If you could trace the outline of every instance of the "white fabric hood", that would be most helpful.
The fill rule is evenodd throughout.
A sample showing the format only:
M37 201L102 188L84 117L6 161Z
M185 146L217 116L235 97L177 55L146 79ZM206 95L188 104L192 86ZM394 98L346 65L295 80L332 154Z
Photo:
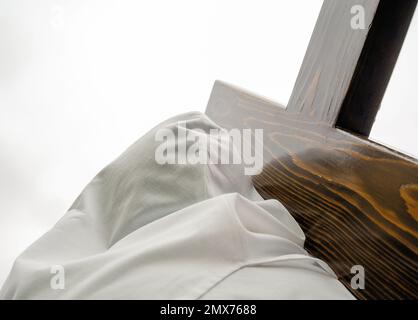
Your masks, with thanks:
M175 128L179 120L186 121L188 130L200 130L204 132L219 127L204 115L197 113L189 113L165 121L141 138L116 160L99 173L84 190L62 219L49 231L18 257L8 278L0 292L0 298L7 299L181 299L216 298L261 298L264 286L274 286L285 273L281 274L280 270L296 269L312 280L301 283L297 276L290 286L273 287L272 298L352 298L351 294L336 280L334 274L325 263L309 256L303 248L304 234L294 219L278 201L262 199L252 186L251 178L242 174L242 167L237 165L158 165L153 157L159 142L155 142L155 132L162 128ZM245 278L239 278L240 272L252 268L262 273L260 266L269 266L275 270L267 284L260 279L260 287L242 294ZM51 289L51 267L61 265L65 273L65 289ZM177 140L177 144L190 142Z

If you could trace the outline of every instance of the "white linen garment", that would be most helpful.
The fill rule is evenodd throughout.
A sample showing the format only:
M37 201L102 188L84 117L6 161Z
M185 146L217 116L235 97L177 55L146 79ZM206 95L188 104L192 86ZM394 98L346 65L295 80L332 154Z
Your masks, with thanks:
M304 234L294 219L278 201L262 199L252 186L251 177L244 176L242 165L158 164L155 159L155 150L161 143L154 139L158 129L171 129L178 133L172 153L182 145L190 146L191 142L179 135L178 121L188 124L184 130L207 136L210 129L221 129L202 113L193 112L169 119L152 130L134 144L122 155L98 174L85 189L62 219L48 232L33 244L18 257L0 293L1 299L352 299L353 297L324 262L309 256L303 248ZM56 266L60 266L62 286L58 288L53 285Z

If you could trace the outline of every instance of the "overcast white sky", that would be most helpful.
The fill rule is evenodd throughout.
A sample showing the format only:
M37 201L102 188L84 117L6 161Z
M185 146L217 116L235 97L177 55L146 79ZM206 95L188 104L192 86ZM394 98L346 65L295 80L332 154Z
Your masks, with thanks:
M0 285L5 278L13 261L19 253L46 231L62 216L82 189L94 175L149 129L169 116L193 110L204 111L214 80L221 79L244 87L284 103L288 100L321 5L322 0L200 0L155 0L151 1L109 0L0 0Z
M115 158L146 131L163 120L176 114L193 110L204 111L214 79L219 79L238 85L285 104L289 98L323 0L161 0L145 1L123 0L0 0L0 285L4 280L16 256L52 226L65 212L83 188L97 172ZM416 126L417 78L417 46L414 52L404 54L398 68L404 73L391 84L395 89L387 99L384 110L390 110L387 116L380 114L382 125L374 132L376 136L408 129L400 115L408 106L412 113L408 121L410 127ZM409 93L403 95L404 100L398 100L399 91ZM414 79L408 73L415 69ZM409 100L416 102L413 109ZM391 109L394 104L398 109Z

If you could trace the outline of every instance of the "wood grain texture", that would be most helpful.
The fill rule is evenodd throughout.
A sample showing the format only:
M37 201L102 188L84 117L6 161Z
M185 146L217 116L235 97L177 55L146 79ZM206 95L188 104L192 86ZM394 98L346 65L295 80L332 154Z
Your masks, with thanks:
M288 105L289 112L306 114L318 121L334 125L337 119L341 106L349 87L369 31L380 0L325 0L323 5L307 51ZM351 26L351 8L356 5L361 5L365 10L366 29L353 30Z
M305 247L313 255L327 262L346 286L359 299L418 299L417 279L418 255L418 163L414 160L381 146L334 128L317 118L305 114L289 113L282 106L221 82L216 81L206 112L215 122L226 128L264 129L264 168L262 174L253 178L256 188L265 199L273 198L282 202L302 227L307 237ZM366 290L353 290L349 284L353 275L349 272L354 265L363 265L366 273Z

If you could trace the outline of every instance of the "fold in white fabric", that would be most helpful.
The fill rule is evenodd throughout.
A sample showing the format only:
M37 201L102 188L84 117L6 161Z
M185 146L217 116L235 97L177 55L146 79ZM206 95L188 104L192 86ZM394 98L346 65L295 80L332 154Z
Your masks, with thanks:
M155 150L160 143L155 140L157 130L167 128L176 131L179 120L187 122L187 129L199 134L208 134L210 129L221 129L203 114L189 113L171 119L156 127L140 139L116 160L99 173L84 190L69 210L57 224L18 257L0 293L1 299L353 299L352 295L339 283L331 269L323 262L308 255L303 248L304 234L294 219L278 201L262 199L252 186L251 178L243 175L243 167L239 165L222 165L158 164L154 158ZM57 288L50 284L55 274L50 271L57 265L62 266L64 287ZM192 143L177 136L173 150L177 150L179 145Z

